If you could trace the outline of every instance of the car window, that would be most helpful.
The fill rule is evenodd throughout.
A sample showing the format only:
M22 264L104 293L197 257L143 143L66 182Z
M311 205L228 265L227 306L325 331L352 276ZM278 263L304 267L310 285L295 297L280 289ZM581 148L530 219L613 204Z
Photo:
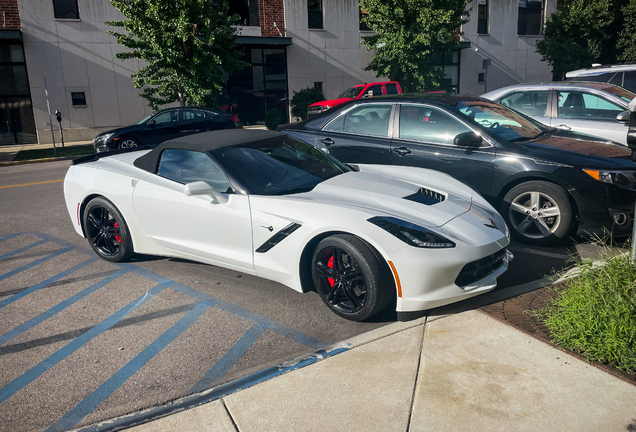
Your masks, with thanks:
M323 130L335 132L341 132L377 136L388 136L388 129L392 104L363 104L351 109L327 125Z
M185 184L197 181L204 181L222 193L231 193L232 189L227 178L218 166L204 153L195 151L174 149L167 149L162 152L159 164L158 175L180 183Z
M621 87L613 86L614 85L600 88L600 90L607 91L605 92L611 93L621 98L627 102L629 102L636 96L633 92Z
M500 102L503 105L530 116L545 116L546 114L548 98L548 90L544 91L523 91L510 94L501 99Z
M402 105L400 109L400 130L399 132L400 138L435 143L444 143L448 144L453 143L454 138L459 134L466 132L473 132L470 128L454 117L438 109L419 105Z
M186 110L181 110L182 120L186 121L197 120L202 120L206 117L205 116L204 112L199 110L194 110L184 109Z
M622 86L623 82L623 72L616 72L608 82L613 85L620 86Z
M626 73L625 71L623 86L624 88L629 90L633 92L636 92L636 71L627 71Z
M176 110L169 110L171 111L166 111L159 114L155 117L152 119L154 120L156 124L163 124L167 123L178 122L179 121L178 116L178 111Z
M374 85L369 87L364 91L364 95L371 94L373 97L382 96L382 85Z
M387 83L389 84L385 84L387 95L394 94L399 94L399 92L396 84L392 83Z
M604 73L596 75L588 75L578 76L574 78L572 80L579 81L602 82L609 82L609 80L613 77L614 73L614 72L610 73Z
M581 92L565 92L559 91L558 114L558 118L590 120L611 120L615 119L618 113L625 111L625 108L598 96Z
M363 86L358 86L360 87L353 87L346 90L337 97L340 98L349 98L353 99L357 98L357 97L364 88Z

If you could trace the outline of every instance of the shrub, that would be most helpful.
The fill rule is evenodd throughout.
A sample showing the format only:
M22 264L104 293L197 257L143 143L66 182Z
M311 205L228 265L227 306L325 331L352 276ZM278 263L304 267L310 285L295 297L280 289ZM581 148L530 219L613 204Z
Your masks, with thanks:
M305 88L296 93L294 90L294 95L291 101L291 111L292 115L300 120L306 119L307 107L312 104L326 99L321 89L313 88Z
M268 130L276 130L277 126L286 123L285 117L281 111L277 109L271 109L266 113L265 120L265 124Z
M577 351L589 361L599 361L605 363L614 362L616 367L628 371L636 371L636 269L631 263L627 254L611 256L606 252L601 258L601 265L594 266L590 260L578 264L579 276L566 281L563 289L547 308L531 312L551 330L554 342L561 347Z

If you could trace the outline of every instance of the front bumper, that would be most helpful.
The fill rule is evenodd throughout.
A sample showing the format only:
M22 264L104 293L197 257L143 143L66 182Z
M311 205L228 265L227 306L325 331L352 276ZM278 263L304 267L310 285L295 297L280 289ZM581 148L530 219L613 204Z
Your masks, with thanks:
M580 194L577 190L571 191L578 207L579 215L578 235L587 236L597 235L602 237L609 234L616 238L631 235L634 217L634 208L636 200L636 191L625 189L610 185L603 184L591 189L586 187L585 194Z

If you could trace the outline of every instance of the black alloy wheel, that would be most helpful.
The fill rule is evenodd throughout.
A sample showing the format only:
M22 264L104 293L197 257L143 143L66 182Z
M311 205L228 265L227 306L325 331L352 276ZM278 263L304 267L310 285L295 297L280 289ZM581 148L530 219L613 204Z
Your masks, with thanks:
M127 226L122 216L113 204L104 198L99 197L90 201L86 207L83 216L85 233L93 250L103 259L112 262L118 262L127 260L133 253L132 243Z
M381 265L373 251L360 239L352 235L340 234L325 238L318 245L313 257L312 275L317 292L330 309L340 316L353 321L360 321L371 317L384 309L391 299L395 290L392 279L385 268Z

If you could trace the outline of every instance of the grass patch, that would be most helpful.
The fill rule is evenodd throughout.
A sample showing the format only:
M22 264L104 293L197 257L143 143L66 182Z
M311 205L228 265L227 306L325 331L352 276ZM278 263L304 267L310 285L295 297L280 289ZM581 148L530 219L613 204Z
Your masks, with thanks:
M630 263L629 256L624 254L610 256L606 251L599 259L603 264L594 266L591 259L578 264L579 276L567 280L557 296L546 308L529 312L533 316L543 322L551 330L553 341L560 347L576 351L591 362L597 361L613 365L618 368L630 372L636 372L636 268Z
M58 147L55 156L52 146L51 148L43 149L23 150L19 151L14 159L16 161L38 159L67 156L75 156L86 155L95 153L94 145L90 144L82 145L63 147L65 148Z

